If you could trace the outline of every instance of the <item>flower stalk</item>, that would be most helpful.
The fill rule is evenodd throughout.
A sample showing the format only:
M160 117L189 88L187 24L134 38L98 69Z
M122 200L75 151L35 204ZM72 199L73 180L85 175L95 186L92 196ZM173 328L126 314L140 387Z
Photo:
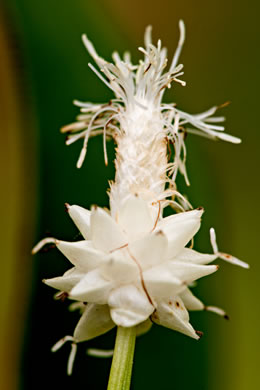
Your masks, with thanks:
M129 390L131 381L133 361L135 347L136 333L136 327L124 328L126 327L117 326L117 332L114 353L111 367L109 380L107 390Z

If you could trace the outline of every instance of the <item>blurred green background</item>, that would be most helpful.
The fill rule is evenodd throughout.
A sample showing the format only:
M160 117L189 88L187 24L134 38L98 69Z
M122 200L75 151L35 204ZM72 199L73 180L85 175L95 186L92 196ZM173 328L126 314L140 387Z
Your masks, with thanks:
M72 377L66 376L66 365L70 346L66 345L54 355L49 350L59 338L72 333L79 315L67 312L67 304L52 300L54 291L41 283L41 279L59 275L68 268L67 262L55 249L32 258L29 252L34 243L47 234L72 241L78 232L64 211L64 201L88 207L94 203L105 207L108 203L106 192L108 179L114 179L113 144L109 145L110 166L104 167L101 138L91 139L86 160L80 171L75 165L81 147L79 143L65 148L64 136L59 133L60 126L73 121L78 111L71 103L74 98L85 101L105 102L113 96L87 66L90 59L81 42L81 33L86 32L102 56L109 59L112 51L130 49L135 60L140 56L136 48L142 44L145 25L152 24L155 41L159 37L172 55L178 40L178 20L183 17L187 30L187 39L181 59L185 66L186 88L177 85L167 93L165 100L177 102L180 108L195 113L231 99L232 104L222 112L227 116L227 132L243 139L243 143L237 146L190 136L187 140L188 154L188 171L192 186L188 189L179 178L179 188L186 193L194 206L204 206L206 210L201 231L196 238L196 248L203 251L211 251L207 232L212 225L216 228L219 245L223 250L231 253L250 263L252 269L248 271L222 263L218 273L200 282L195 291L207 304L215 304L226 309L231 319L227 322L211 313L194 313L191 317L195 328L204 331L204 337L198 342L166 329L154 326L150 333L138 339L132 389L195 390L259 389L259 299L258 288L260 267L258 257L259 225L259 147L260 135L258 127L259 49L259 3L255 1L190 1L151 0L124 2L117 0L91 2L82 0L64 1L7 0L0 3L0 35L1 57L0 63L1 189L2 286L0 320L0 388L4 390L57 389L105 389L111 361L86 357L86 347L112 348L114 338L113 332L79 347Z

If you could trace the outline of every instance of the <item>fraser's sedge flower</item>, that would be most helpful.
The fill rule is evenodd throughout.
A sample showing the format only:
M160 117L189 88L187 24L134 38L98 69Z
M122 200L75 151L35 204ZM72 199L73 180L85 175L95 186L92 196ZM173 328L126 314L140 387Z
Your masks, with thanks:
M80 308L82 315L72 336L66 336L53 347L54 352L67 341L73 342L67 371L71 373L77 344L101 335L116 326L127 328L137 326L139 334L147 331L153 322L180 332L195 339L200 338L200 332L195 331L189 321L189 310L209 310L226 317L226 312L214 306L207 306L194 296L189 287L197 279L215 272L218 266L209 264L218 257L246 268L247 264L218 250L214 230L210 229L213 254L198 253L186 245L192 241L200 226L203 209L184 210L191 207L187 200L176 190L175 179L179 170L188 182L185 165L186 153L184 138L185 131L235 143L241 142L238 138L223 133L224 127L217 124L225 119L213 116L218 107L214 107L200 114L190 115L178 109L175 104L162 104L162 98L165 90L174 82L186 85L181 79L183 65L178 63L185 36L184 23L180 21L181 34L177 49L167 71L166 49L161 47L161 40L154 46L151 40L151 27L147 28L145 34L145 48L139 48L145 58L137 65L132 64L128 53L121 59L118 53L113 53L114 64L107 62L97 54L92 44L84 34L83 43L101 71L89 65L98 76L116 95L108 104L75 103L82 108L77 122L64 127L61 131L69 133L67 145L83 137L83 146L77 165L81 166L85 157L88 141L91 135L103 134L105 160L107 164L106 139L110 135L117 143L115 167L117 173L109 191L110 211L95 207L90 211L75 205L66 207L70 216L85 239L77 242L67 242L52 238L43 239L33 250L33 254L49 243L54 243L74 266L62 276L45 280L46 284L60 291L56 297L67 297L76 301L72 306ZM163 218L163 209L171 204L179 213ZM169 161L167 142L172 142L175 151L173 161Z

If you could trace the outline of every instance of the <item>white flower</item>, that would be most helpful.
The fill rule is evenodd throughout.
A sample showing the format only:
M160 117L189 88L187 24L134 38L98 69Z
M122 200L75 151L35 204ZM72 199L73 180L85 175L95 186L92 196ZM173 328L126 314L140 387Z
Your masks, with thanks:
M68 340L72 341L72 356L76 351L75 344L91 339L108 331L116 325L127 327L141 325L148 329L152 321L156 323L178 331L196 339L200 338L189 322L188 310L199 310L208 309L226 315L222 310L214 307L207 307L192 294L188 286L194 281L217 270L217 265L207 265L219 256L218 250L213 254L202 254L186 246L199 229L203 209L198 209L161 218L159 214L155 217L147 202L137 197L129 197L124 203L115 218L103 209L95 207L90 211L78 206L67 206L69 214L85 239L77 242L67 242L49 238L41 241L34 249L34 253L47 243L54 242L59 250L68 258L73 267L62 276L45 280L46 284L67 294L69 298L81 302L83 313L73 335L62 339L54 348L55 350ZM69 361L70 372L72 367L73 357Z
M235 264L247 267L245 263L231 256L218 251L214 230L210 230L214 254L201 254L187 246L199 229L203 208L184 212L189 203L176 189L175 180L178 170L183 174L188 184L185 165L186 151L184 140L186 132L197 133L207 137L239 143L239 139L223 133L224 128L216 123L224 121L224 117L213 117L218 107L214 107L202 114L190 115L180 110L173 104L161 104L164 91L173 81L186 85L179 78L182 74L183 65L177 65L185 37L184 24L180 21L181 33L179 43L169 69L165 71L167 64L166 49L161 47L161 40L154 46L151 40L151 27L147 28L145 34L145 49L139 48L144 54L144 60L137 65L132 65L128 52L122 61L118 53L113 53L114 65L99 57L90 41L83 35L83 42L104 76L90 64L90 67L115 94L116 98L105 105L75 102L82 108L77 122L63 128L63 132L69 132L67 145L83 137L84 142L77 166L81 166L85 157L89 136L103 133L105 160L107 164L106 147L106 136L112 136L117 143L115 164L116 170L115 182L110 184L110 212L94 206L91 211L77 206L67 206L69 214L85 239L77 242L67 242L51 238L44 239L33 249L34 254L45 244L54 243L74 266L62 276L45 280L46 284L59 290L57 297L68 297L76 301L72 308L80 308L82 315L72 336L66 336L53 347L54 352L67 341L72 341L72 350L68 364L68 372L71 373L77 343L89 340L106 332L115 326L130 327L137 326L139 334L149 330L153 322L180 332L195 339L200 337L189 322L189 310L208 310L226 316L223 310L213 306L206 306L193 295L189 287L196 280L217 271L217 265L207 265L218 257ZM163 218L163 209L170 204L183 212ZM170 141L174 145L174 161L169 161L167 145Z
M170 87L174 81L184 86L185 82L178 78L183 75L183 65L178 63L185 37L185 30L184 23L180 21L180 38L177 48L170 65L167 71L167 50L162 47L160 39L155 47L152 43L151 34L151 26L147 27L145 34L145 48L138 48L144 55L144 59L139 61L139 65L132 65L129 52L126 52L122 60L117 52L112 53L114 64L106 61L98 55L94 47L87 37L83 34L83 43L101 71L98 71L92 64L88 65L106 85L114 92L115 96L108 104L98 104L75 102L82 110L77 122L63 127L62 131L69 133L66 144L70 144L81 138L85 139L77 166L81 166L85 157L89 137L95 135L103 133L105 161L107 164L106 143L106 137L113 137L117 144L116 177L111 189L111 205L118 205L124 197L124 193L136 193L155 201L164 199L170 194L165 192L165 183L170 182L173 186L178 170L185 176L187 184L189 184L185 166L186 154L184 139L187 132L197 134L214 139L220 139L235 143L240 143L240 139L223 133L224 127L218 123L224 121L224 117L212 117L218 109L217 105L202 113L193 115L188 114L176 107L176 104L163 104L162 100L165 89ZM175 153L171 164L167 160L167 142L173 143Z

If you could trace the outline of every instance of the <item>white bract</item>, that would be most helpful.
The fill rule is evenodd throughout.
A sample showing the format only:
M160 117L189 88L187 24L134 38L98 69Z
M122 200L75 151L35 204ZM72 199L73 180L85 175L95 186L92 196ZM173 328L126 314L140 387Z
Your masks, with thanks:
M69 214L85 239L77 242L66 242L51 238L44 239L33 249L36 253L44 244L52 242L66 256L73 266L70 270L60 277L44 280L46 284L59 290L68 297L81 303L82 315L72 336L65 337L55 345L54 350L58 349L65 341L72 341L72 355L75 355L77 343L89 340L110 330L116 325L126 327L140 325L140 331L149 329L151 321L180 332L198 340L199 336L190 324L188 310L210 310L225 316L223 310L210 306L206 306L192 294L188 286L197 279L215 272L219 268L215 265L206 265L219 257L219 252L211 254L202 254L186 246L193 238L199 229L203 208L176 214L161 219L160 215L154 217L146 201L140 198L131 196L124 202L115 219L103 209L95 207L90 211L78 206L67 206ZM69 361L69 372L71 372L73 357ZM231 255L229 261L233 261Z

